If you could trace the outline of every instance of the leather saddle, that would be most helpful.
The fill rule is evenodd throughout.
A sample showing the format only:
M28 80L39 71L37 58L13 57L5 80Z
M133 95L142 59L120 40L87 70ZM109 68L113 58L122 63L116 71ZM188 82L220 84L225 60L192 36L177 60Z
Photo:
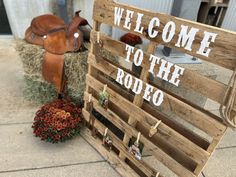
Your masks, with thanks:
M86 19L83 18L79 15L81 11L77 11L75 15L70 23L66 25L63 20L58 17L54 15L48 14L39 16L33 19L30 26L25 33L25 40L29 43L38 45L43 46L45 50L43 62L42 67L42 74L45 80L55 85L56 90L59 96L63 93L65 85L64 62L64 54L67 52L77 52L86 48L83 45L83 33L79 27L88 25L91 27L88 23Z

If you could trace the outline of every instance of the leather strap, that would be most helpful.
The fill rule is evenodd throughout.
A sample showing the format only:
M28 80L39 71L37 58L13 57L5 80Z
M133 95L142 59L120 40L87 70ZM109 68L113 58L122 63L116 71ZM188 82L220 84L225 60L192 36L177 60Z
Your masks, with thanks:
M44 79L50 83L54 84L56 88L57 93L60 94L63 92L65 84L64 71L64 55L58 55L47 52L45 52L44 57L42 68L42 72Z

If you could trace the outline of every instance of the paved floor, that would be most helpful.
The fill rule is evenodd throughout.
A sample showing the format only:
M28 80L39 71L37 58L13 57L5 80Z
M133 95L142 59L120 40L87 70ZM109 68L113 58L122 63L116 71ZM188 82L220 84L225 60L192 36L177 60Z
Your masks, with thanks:
M23 72L21 68L21 64L13 46L14 44L11 39L0 38L0 94L1 92L0 101L0 177L9 177L13 176L26 177L86 177L117 177L119 176L116 171L111 168L107 162L80 136L66 143L55 145L43 142L33 136L32 129L32 120L36 111L39 107L39 106L24 100L22 93L23 81Z
M62 144L54 145L42 142L33 136L31 126L35 111L38 109L38 105L25 100L24 99L22 94L23 80L23 73L19 59L14 49L14 42L10 39L0 38L0 94L1 92L0 101L0 177L19 177L52 177L56 176L59 177L106 177L114 177L119 176L99 154L80 136L66 143ZM235 132L229 130L210 161L207 165L202 175L206 177L236 177L236 145ZM217 107L212 102L207 102L207 108L212 111L217 111Z

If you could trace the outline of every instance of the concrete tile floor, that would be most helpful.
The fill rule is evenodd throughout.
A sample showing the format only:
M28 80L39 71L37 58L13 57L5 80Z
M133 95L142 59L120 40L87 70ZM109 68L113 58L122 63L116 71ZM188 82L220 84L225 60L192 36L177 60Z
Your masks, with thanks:
M23 86L23 73L19 59L14 49L14 41L10 38L0 37L0 93L2 93L0 97L0 171L0 177L9 177L13 176L26 177L50 177L54 176L63 177L65 176L70 177L98 177L102 176L113 177L120 176L103 159L82 137L78 137L64 144L54 145L42 142L33 136L31 126L33 116L39 105L35 105L35 104L25 100L21 91ZM236 145L235 132L228 130L225 137L220 144L201 175L199 176L208 177L232 177L236 176ZM207 101L206 107L213 112L218 113L216 105L210 101ZM148 157L144 159L151 163L152 160ZM218 80L225 80L221 74ZM174 176L172 173L166 172L166 175ZM224 74L225 77L229 76Z
M0 173L0 177L96 177L118 177L118 173L117 175L112 168L105 162L101 162L97 163L89 162L91 163L81 164L77 164L73 165L52 167L37 169L28 170L24 171L8 172L4 173Z
M18 124L4 125L0 127L1 133L0 137L1 139L1 143L5 146L0 146L0 152L5 152L0 154L0 171L10 171L18 169L26 169L43 168L53 166L58 166L70 164L97 162L103 162L103 158L80 137L75 138L68 143L61 143L57 145L52 144L43 142L33 136L31 126L31 122L30 124Z
M12 176L27 177L65 177L98 177L102 176L113 177L119 177L118 173L101 157L99 153L90 146L83 138L79 136L67 143L55 145L43 142L33 136L32 129L32 120L36 111L40 107L24 99L22 93L23 83L23 73L20 61L18 56L14 49L14 41L10 38L0 37L0 94L1 92L0 101L0 177L8 177Z

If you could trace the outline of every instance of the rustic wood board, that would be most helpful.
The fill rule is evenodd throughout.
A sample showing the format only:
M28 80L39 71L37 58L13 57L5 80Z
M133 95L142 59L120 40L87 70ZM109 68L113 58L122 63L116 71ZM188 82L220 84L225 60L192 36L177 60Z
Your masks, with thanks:
M147 152L177 175L184 177L197 177L201 172L228 128L223 122L221 118L198 106L194 103L175 93L162 89L162 86L150 79L148 69L150 64L148 59L150 55L156 53L156 47L161 44L189 54L230 70L234 70L236 63L236 33L170 16L163 14L155 13L107 0L95 0L93 17L94 21L94 27L91 33L91 42L92 46L88 59L89 68L86 80L86 90L84 96L85 106L83 110L83 116L90 128L97 131L97 139L90 135L90 130L86 130L83 134L86 138L111 164L122 176L157 176L155 175L164 176L162 171L158 167L150 165L143 160L136 159L129 151L129 143L131 138L137 138L139 131L141 134L140 140ZM141 13L145 15L142 25L146 29L151 18L157 16L161 22L159 27L160 31L163 30L164 26L169 20L176 24L176 33L180 32L180 27L182 24L199 29L199 33L196 34L196 38L192 45L192 51L187 50L183 47L178 48L174 46L178 39L178 35L174 36L172 42L164 43L158 38L151 38L146 35L135 32L133 26L136 22L136 15L130 20L131 28L128 30L122 26L118 26L114 25L114 11L115 7L119 7ZM141 65L141 74L137 74L132 71L102 55L99 48L103 48L114 55L125 58L127 54L125 43L115 40L110 37L100 33L100 28L101 24L106 24L113 26L140 36L149 40L150 42L148 49L144 54L144 59ZM180 76L181 83L186 89L190 89L220 104L224 104L223 98L227 90L228 85L215 81L187 68L184 74ZM143 99L143 93L136 95L115 81L118 73L119 68L123 69L125 75L130 74L133 78L142 80L144 85L149 83L155 91L159 89L163 91L164 99L162 104L157 108L152 104ZM210 31L218 34L216 42L209 44L212 50L208 57L196 53L204 36L204 31ZM109 95L109 104L106 110L99 103L99 95L103 90L105 85L108 85L106 90ZM108 127L107 135L112 139L113 147L111 151L102 146L102 141L100 138ZM149 137L149 130L160 120L162 121L157 128L157 132L151 137ZM170 112L174 114L174 119L165 113ZM121 19L121 23L125 22L126 17L123 15ZM159 68L155 68L153 72L158 73ZM131 54L131 63L135 54ZM134 53L139 49L134 48ZM93 111L91 111L91 102L92 106ZM102 115L102 119L101 117L95 115ZM100 40L100 44L96 43Z

